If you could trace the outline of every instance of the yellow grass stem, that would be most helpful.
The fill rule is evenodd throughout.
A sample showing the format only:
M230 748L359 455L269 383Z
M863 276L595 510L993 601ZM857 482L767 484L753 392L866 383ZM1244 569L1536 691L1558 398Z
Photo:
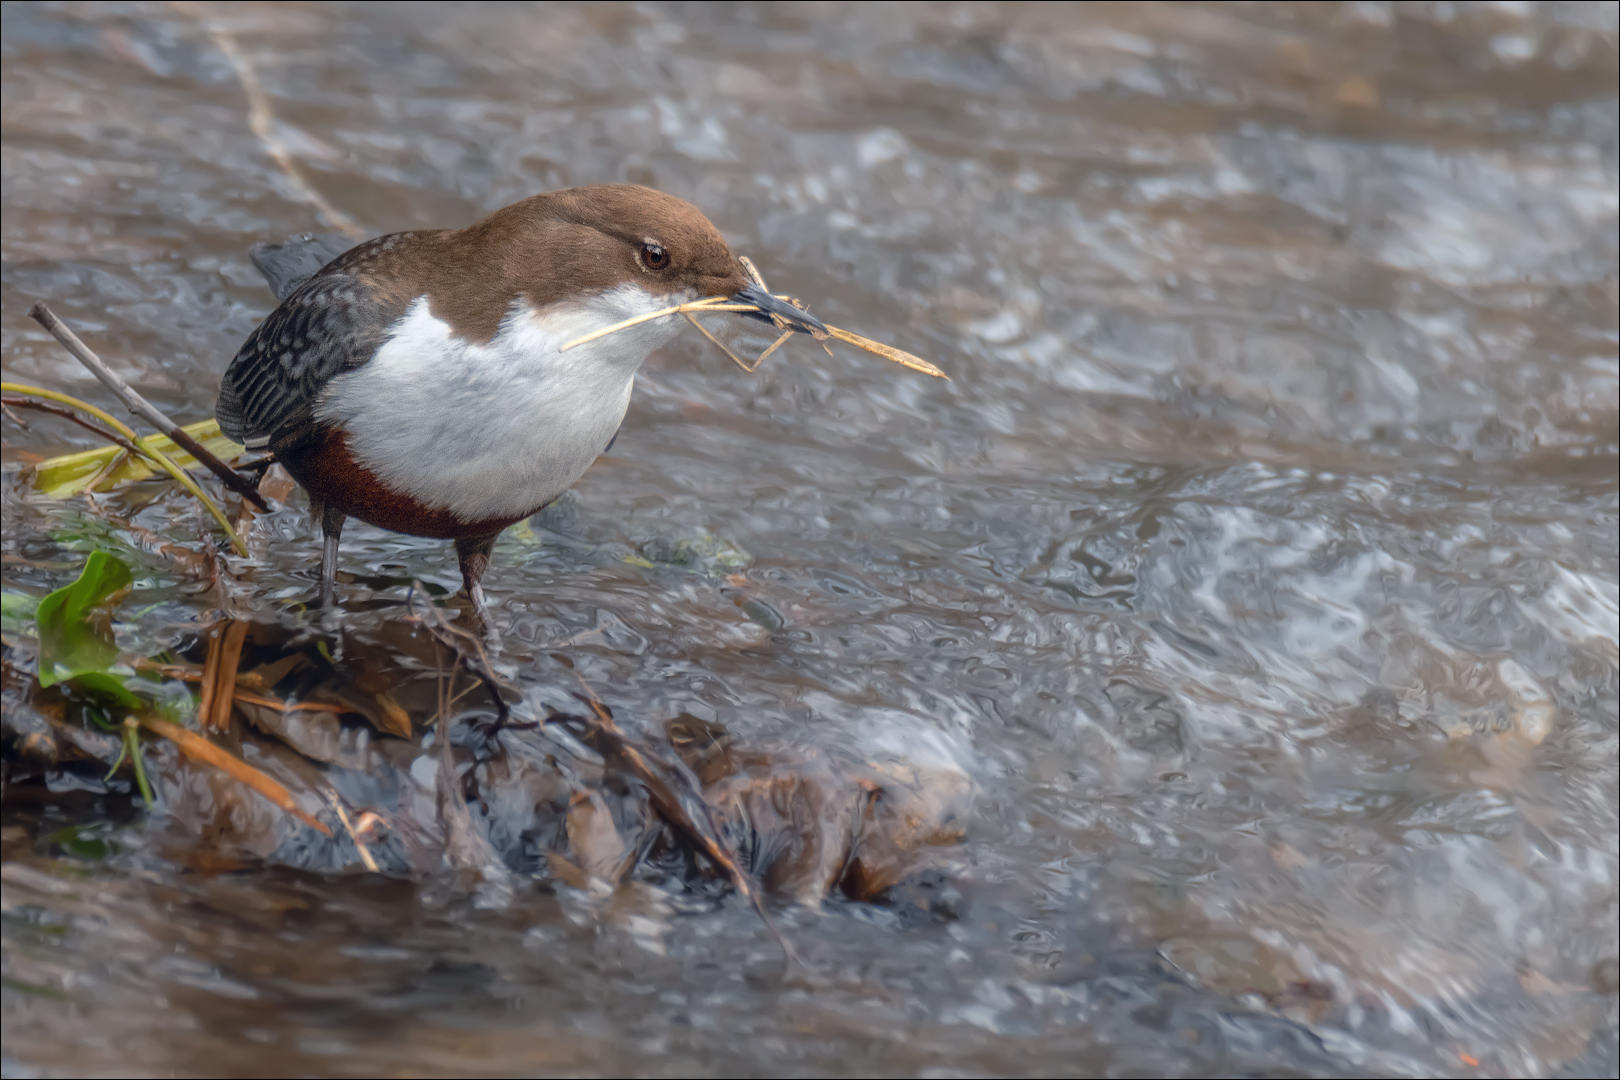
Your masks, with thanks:
M827 333L836 339L914 370L950 381L948 376L941 370L932 364L900 349L895 348L829 325L826 325Z
M750 304L729 302L727 297L715 296L642 314L599 329L570 341L562 346L563 351L645 322L677 314L683 315L743 370L753 373L767 357L784 343L793 331L779 337L752 365L742 359L696 320L695 314L714 312L757 312L762 309ZM828 336L913 370L950 381L949 376L933 364L905 351L824 323L826 334L812 333L818 340ZM757 271L748 260L741 260L756 282L763 283ZM773 315L772 320L780 330L785 326L781 318ZM778 299L797 304L791 297L777 295Z
M758 365L751 366L739 357L727 346L700 324L693 313L689 311L681 312L689 322L694 326L711 342L724 352L729 358L746 372L752 373Z
M175 743L187 757L215 767L267 798L274 804L327 836L331 835L331 829L300 808L287 788L278 781L203 737L187 729L149 715L142 715L136 718L147 729Z
M702 311L712 310L744 312L758 310L752 304L726 304L728 297L716 296L669 307L629 318L574 339L563 345L559 351L564 351L647 321L695 310Z
M236 551L241 555L248 556L248 550L223 512L181 468L167 456L153 447L142 444L135 432L121 421L95 406L68 395L46 389L18 383L0 382L0 390L34 396L58 402L92 416L126 438L148 457L167 472L204 505L226 533Z

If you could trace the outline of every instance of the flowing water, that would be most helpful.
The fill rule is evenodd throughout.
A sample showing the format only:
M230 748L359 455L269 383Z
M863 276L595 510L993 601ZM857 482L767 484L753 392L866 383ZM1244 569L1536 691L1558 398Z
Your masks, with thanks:
M209 418L223 366L272 302L245 250L294 233L456 226L540 190L610 180L651 184L697 203L768 278L826 320L938 361L951 383L797 341L747 376L690 332L648 360L618 441L563 502L505 536L486 580L521 715L572 707L582 679L642 746L669 748L669 723L721 730L765 766L835 793L903 773L946 840L882 896L770 901L803 969L790 972L763 921L737 896L645 861L614 890L566 884L543 855L494 834L533 806L483 806L479 820L512 874L495 896L422 871L375 874L293 837L298 827L148 743L161 794L152 814L101 767L36 767L10 754L4 800L6 1075L1613 1075L1617 1067L1617 24L1614 4L582 5L5 4L3 47L3 354L7 378L107 400L85 372L23 314L41 298L146 394L184 423ZM227 564L258 641L280 633L394 685L420 728L433 673L404 641L407 584L459 585L448 547L350 524L341 626L308 615L317 545L298 496L253 527L256 560ZM12 471L4 492L6 589L39 595L72 579L91 544L122 542L137 576L117 629L131 651L187 647L214 593L74 500L46 502ZM107 500L141 527L194 548L207 520L154 481ZM30 434L6 423L8 466L95 444L87 434L37 414ZM432 748L376 735L410 777L434 777ZM556 731L499 735L556 765L569 739ZM361 808L367 790L336 750L317 769ZM639 788L572 796L621 815ZM242 73L261 83L270 114L252 114ZM33 709L7 673L7 714Z

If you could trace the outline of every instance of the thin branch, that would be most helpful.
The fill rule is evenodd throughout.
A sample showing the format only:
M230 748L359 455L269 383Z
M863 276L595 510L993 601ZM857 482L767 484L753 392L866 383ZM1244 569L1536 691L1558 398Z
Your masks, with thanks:
M103 410L72 396L30 385L0 381L0 392L6 391L31 395L62 403L93 416L125 437L140 455L158 464L206 507L225 532L240 555L248 557L248 550L220 508L207 496L190 476L169 458L154 447L141 445L133 430Z
M523 728L537 726L533 724L509 725L510 709L500 692L503 681L495 672L479 636L462 628L447 623L428 600L418 612L417 595L426 596L426 591L419 581L413 583L408 593L406 603L408 618L424 628L435 641L449 649L461 664L486 687L497 712L497 727ZM444 690L440 691L440 711L445 714L447 708ZM453 664L450 674L453 681L455 669Z
M228 487L267 513L270 507L250 482L240 476L135 390L92 351L41 302L36 302L26 314L44 328L126 405L130 412L146 420L211 471Z
M637 747L617 726L609 713L583 678L575 673L584 693L576 696L591 708L594 717L580 717L595 736L596 749L642 783L654 808L663 819L723 872L742 896L750 903L782 950L790 970L798 965L797 954L769 917L761 891L728 848L706 802L698 792L692 790L692 801L698 808L703 824L688 810L685 802L666 779L668 775L678 776L690 783L686 774ZM569 719L559 715L547 722Z
M85 420L72 410L28 398L18 397L2 398L4 406L33 410L47 413L64 418L91 432L99 437L120 447L126 452L142 456L140 451L134 444L115 433Z

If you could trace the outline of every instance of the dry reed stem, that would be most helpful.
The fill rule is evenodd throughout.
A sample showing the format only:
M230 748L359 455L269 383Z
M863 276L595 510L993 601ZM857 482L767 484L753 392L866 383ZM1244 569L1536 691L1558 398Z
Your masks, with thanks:
M214 767L253 789L279 807L330 838L331 829L298 807L290 791L278 781L197 734L179 726L148 715L138 717L139 723L154 733L175 743L186 756Z
M204 630L207 643L201 682L197 713L199 724L206 730L210 730L214 699L218 686L218 673L224 627L217 623Z
M729 298L718 296L669 307L629 318L564 343L561 352L645 322L675 314L683 315L743 370L752 372L796 330L790 330L768 347L752 365L743 360L697 321L694 314L714 312L761 312L760 308L751 304L728 302ZM931 363L905 351L824 323L826 334L812 333L817 339L828 336L915 371L951 381L943 371ZM747 257L738 257L755 281L763 287L763 280ZM768 313L777 329L787 329L787 323L775 313ZM779 298L799 306L791 297L773 293ZM823 341L823 348L832 355Z
M748 256L737 256L738 260L753 281L763 292L770 293L769 287L755 265Z
M932 364L900 349L877 342L830 325L825 326L830 336L868 352L914 370L950 381L949 377L941 370Z
M368 871L375 873L379 872L379 867L368 848L351 822L338 795L334 791L328 790L325 795L332 806L345 830L355 845L363 863Z
M781 334L757 359L752 370L757 370L771 354L788 341L796 331L789 328Z
M199 724L206 731L222 731L228 729L242 650L248 625L242 620L229 620L218 639L217 658L211 644L210 655L214 668L211 692L205 690L211 707L207 712L199 706Z
M357 710L348 706L324 702L281 701L255 694L243 692L238 689L233 692L233 701L270 708L284 713L305 712L325 712L337 714L354 713L359 715Z
M107 460L86 485L84 491L87 498L96 493L97 487L106 480L127 461L132 460L129 451L122 449Z
M279 700L244 690L243 687L260 685L255 672L238 673L231 701L268 708L284 713L307 712L342 714L359 712L351 706L327 702L315 702L292 700ZM137 670L150 672L186 682L204 684L208 681L207 669L195 669L177 665L160 664L138 657L130 664Z
M170 0L173 8L199 21L214 43L230 62L249 102L248 125L301 199L314 207L333 225L355 240L365 239L365 232L354 219L330 203L305 177L295 158L276 131L277 120L256 70L242 50L234 35L214 21L203 4Z
M559 351L564 351L630 327L659 318L691 311L758 311L752 304L726 304L728 297L716 296L677 305L625 319L572 340L564 344Z

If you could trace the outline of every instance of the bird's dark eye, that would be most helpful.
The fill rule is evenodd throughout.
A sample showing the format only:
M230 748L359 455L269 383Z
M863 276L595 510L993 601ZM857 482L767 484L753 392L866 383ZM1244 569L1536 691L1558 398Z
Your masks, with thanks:
M651 241L647 241L641 246L640 257L643 264L649 271L660 271L668 267L670 263L670 257L667 251L660 245Z

